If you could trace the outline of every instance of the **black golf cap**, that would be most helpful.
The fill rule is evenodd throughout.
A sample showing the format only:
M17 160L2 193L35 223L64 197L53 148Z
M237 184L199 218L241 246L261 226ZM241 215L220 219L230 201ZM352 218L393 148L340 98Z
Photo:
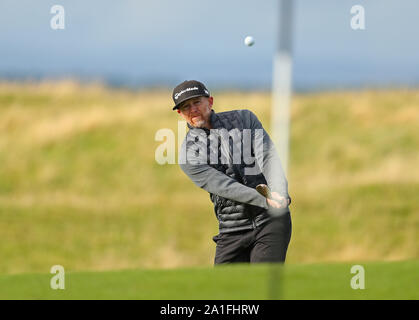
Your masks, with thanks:
M189 99L202 96L210 97L210 94L204 84L198 81L194 80L187 80L176 86L173 91L172 96L175 105L172 110L178 109L179 105L183 102Z

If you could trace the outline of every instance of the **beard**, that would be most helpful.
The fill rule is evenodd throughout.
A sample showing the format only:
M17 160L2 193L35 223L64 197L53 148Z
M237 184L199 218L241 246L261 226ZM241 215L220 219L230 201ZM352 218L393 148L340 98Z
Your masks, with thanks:
M196 128L203 128L205 126L206 122L205 120L201 119L197 121L195 121L193 126Z
M191 125L196 128L201 128L205 127L206 123L206 121L202 115L198 116L196 118L192 118Z
M211 108L209 107L207 108L202 108L205 110L200 110L200 112L197 112L188 119L189 123L192 127L199 128L205 128L209 126L211 121L210 119L211 113Z

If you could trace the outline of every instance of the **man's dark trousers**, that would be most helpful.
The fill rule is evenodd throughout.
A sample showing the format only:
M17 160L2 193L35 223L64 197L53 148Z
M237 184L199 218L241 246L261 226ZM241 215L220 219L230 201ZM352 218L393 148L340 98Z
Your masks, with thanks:
M252 230L248 230L228 233L220 233L212 238L216 244L216 251L214 264L249 262L254 263L281 263L285 262L286 254L290 240L292 227L290 213L287 213L279 217L276 217L260 226Z

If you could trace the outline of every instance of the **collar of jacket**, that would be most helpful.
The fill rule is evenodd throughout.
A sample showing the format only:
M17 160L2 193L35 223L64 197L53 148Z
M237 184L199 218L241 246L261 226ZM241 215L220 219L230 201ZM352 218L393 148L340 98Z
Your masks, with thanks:
M220 128L222 127L221 122L220 122L218 117L214 110L211 110L210 121L212 129ZM188 123L187 124L188 128L191 129L196 129L196 128L192 126ZM208 129L204 128L200 128L206 131L208 131Z

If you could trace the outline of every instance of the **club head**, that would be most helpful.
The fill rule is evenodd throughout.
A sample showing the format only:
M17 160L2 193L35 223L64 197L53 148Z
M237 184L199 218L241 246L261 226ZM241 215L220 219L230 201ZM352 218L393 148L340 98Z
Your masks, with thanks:
M260 194L269 199L271 199L271 193L269 187L265 184L260 184L256 186L256 189Z

